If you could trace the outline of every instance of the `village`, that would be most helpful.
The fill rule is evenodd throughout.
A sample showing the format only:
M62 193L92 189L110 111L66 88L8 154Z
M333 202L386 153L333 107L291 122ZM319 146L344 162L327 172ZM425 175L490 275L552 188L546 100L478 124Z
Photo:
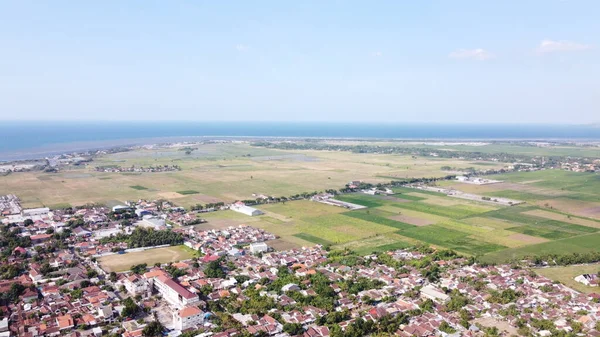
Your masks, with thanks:
M308 337L357 336L383 331L400 336L479 336L513 335L560 336L568 333L600 337L600 294L582 294L518 265L480 265L451 251L436 250L424 246L358 257L350 251L332 251L320 245L276 252L268 243L277 237L259 228L241 225L220 229L203 229L197 226L185 226L191 214L167 201L140 201L111 208L91 205L72 210L20 209L17 196L4 196L2 200L6 208L2 227L1 306L0 336L115 336L132 337L148 335L153 329L170 336L288 336L303 335ZM102 259L113 256L125 261L137 251L151 252L181 244L197 255L177 262L131 265L124 271L109 271ZM232 206L252 217L252 208L239 203Z

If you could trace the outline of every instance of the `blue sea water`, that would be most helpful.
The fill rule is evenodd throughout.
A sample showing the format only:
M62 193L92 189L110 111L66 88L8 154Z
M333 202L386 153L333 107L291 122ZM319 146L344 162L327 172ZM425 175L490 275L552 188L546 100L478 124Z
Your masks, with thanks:
M316 137L349 138L430 139L475 139L518 139L541 140L547 139L600 140L600 127L592 125L544 125L522 124L419 124L345 123L299 123L265 122L143 122L136 121L116 122L57 122L37 121L27 122L0 122L0 161L38 158L53 154L124 145L129 145L172 141L195 140L187 137L216 136L237 137Z

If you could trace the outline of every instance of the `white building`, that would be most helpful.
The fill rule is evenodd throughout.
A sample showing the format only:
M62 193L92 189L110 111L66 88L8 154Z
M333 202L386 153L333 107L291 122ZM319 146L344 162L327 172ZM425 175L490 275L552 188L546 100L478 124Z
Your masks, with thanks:
M158 217L150 216L145 216L142 220L135 223L135 225L147 228L158 229L166 226L166 224L165 220Z
M195 306L187 306L178 312L173 312L173 323L176 330L184 330L196 327L204 323L204 312Z
M254 243L250 244L249 248L251 253L267 252L268 250L268 246L266 243L262 242L257 242L259 243Z
M166 275L162 275L154 278L154 286L164 299L172 305L178 308L181 308L192 305L196 305L200 303L200 299L198 295L190 291Z
M450 296L446 294L432 285L427 285L421 289L421 296L425 298L430 299L436 302L445 303L446 303L450 300Z
M598 286L600 282L600 278L595 274L583 274L574 278L574 280L587 286L591 286L593 287Z
M131 209L131 207L123 205L117 205L113 207L112 206L112 211L115 212L121 212L126 211Z
M134 274L125 279L123 283L126 289L130 294L134 295L142 295L150 293L151 289L151 286L147 280L140 277Z
M5 332L9 330L8 325L8 317L7 319L6 317L1 320L0 321L0 332Z
M256 216L264 214L263 212L255 208L247 206L240 202L234 203L236 204L231 205L230 209L237 212L248 215L249 216Z
M47 216L50 211L50 209L48 208L37 208L33 209L25 209L22 211L22 215L31 217L32 216Z

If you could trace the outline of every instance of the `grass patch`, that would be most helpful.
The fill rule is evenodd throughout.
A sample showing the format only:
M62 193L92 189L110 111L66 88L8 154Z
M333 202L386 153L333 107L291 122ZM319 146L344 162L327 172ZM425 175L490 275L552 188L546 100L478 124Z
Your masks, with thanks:
M526 214L522 213L540 209L533 207L519 207L515 208L511 207L485 213L484 216L505 220L518 224L524 224L521 226L515 226L507 228L508 230L519 233L546 238L551 240L562 239L578 235L594 233L600 229L541 217Z
M399 241L394 243L378 246L373 248L371 252L384 252L402 249L407 248L413 246L405 242Z
M177 191L177 193L184 195L200 194L198 193L200 192L193 190L185 190L181 191Z
M407 209L420 212L432 214L449 218L455 219L459 219L471 216L482 213L481 209L477 209L476 207L464 205L448 206L444 206L432 205L424 203L418 202L412 202L408 203L400 203L392 204L392 206L400 208Z
M135 186L130 186L130 188L137 190L148 190L148 188L140 185L133 185Z
M523 226L519 226L508 228L506 229L509 231L539 237L545 238L551 240L562 239L572 237L578 234L561 231L545 229L543 228L538 228L534 226L525 225Z
M333 244L331 242L307 233L298 233L293 235L293 236L312 243L319 244L325 246Z
M410 224L394 220L375 214L372 214L370 211L360 210L358 211L353 211L342 213L341 214L346 216L355 218L391 227L401 230L411 228L416 226Z
M424 242L473 255L481 255L500 250L505 249L505 246L479 241L468 234L463 232L435 225L428 226L420 227L397 232L398 234Z
M527 201L535 201L551 199L556 196L551 196L521 191L507 190L501 190L499 191L485 192L481 193L486 196L494 197L498 197L518 200Z
M424 200L427 198L420 197L418 196L401 193L397 193L393 195L394 197L407 200L414 201L419 201Z
M53 210L60 209L65 209L72 208L72 205L68 203L57 203L59 204L55 204L47 206L49 208Z
M600 247L597 242L600 242L600 233L596 233L579 236L537 244L517 248L509 249L499 252L495 252L480 258L485 262L501 263L513 260L518 260L530 256L549 254L555 254L559 255L577 253L583 254L592 251L598 251Z
M353 203L364 206L369 207L376 207L383 206L388 203L381 199L376 198L365 194L347 194L343 195L336 196L336 199L346 202Z
M397 194L418 192L418 193L431 195L438 196L442 196L446 197L448 196L444 193L437 192L426 190L402 187L395 187L391 189L393 190L392 191Z
M533 269L536 273L546 277L552 280L560 282L569 287L584 293L593 293L598 291L598 287L594 287L586 286L574 280L576 276L584 274L595 274L600 272L600 264L592 264L590 265L584 265L566 266L546 268L539 268Z

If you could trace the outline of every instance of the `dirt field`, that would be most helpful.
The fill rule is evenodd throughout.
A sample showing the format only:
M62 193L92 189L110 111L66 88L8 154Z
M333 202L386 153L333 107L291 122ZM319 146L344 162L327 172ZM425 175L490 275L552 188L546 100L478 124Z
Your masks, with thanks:
M413 217L406 215L396 215L398 216L393 216L389 218L391 219L410 224L417 226L423 226L430 225L435 223L435 221L430 220L421 218Z
M582 208L579 212L580 215L585 216L596 218L600 219L600 206L594 206L596 207L592 207L583 209Z
M189 259L194 256L193 252L185 246L175 246L170 247L150 249L142 252L137 252L122 254L118 254L101 257L99 260L102 269L108 272L114 271L119 272L129 270L131 266L139 264L146 263L149 265L153 265L156 263L166 263Z
M275 239L277 240L272 240L266 242L268 246L274 248L275 250L280 251L292 249L297 248L301 248L302 245L292 242L280 239Z
M526 234L517 233L509 236L507 237L511 240L523 242L523 243L528 245L531 244L535 244L549 241L550 240L544 238L531 236Z
M171 200L172 199L176 199L184 197L185 196L176 192L162 192L157 194L162 198Z
M536 216L544 218L566 222L590 227L600 228L600 222L574 217L570 217L566 215L556 213L542 210L534 210L528 211L523 213L526 214Z
M560 211L569 213L580 216L585 217L600 219L600 207L597 203L586 201L574 200L570 199L559 198L555 199L542 200L535 203L541 207L551 207Z
M517 329L509 324L508 322L499 320L498 319L485 317L486 318L478 318L474 320L474 323L476 323L480 324L485 327L496 327L501 332L505 331L507 336L519 335Z

